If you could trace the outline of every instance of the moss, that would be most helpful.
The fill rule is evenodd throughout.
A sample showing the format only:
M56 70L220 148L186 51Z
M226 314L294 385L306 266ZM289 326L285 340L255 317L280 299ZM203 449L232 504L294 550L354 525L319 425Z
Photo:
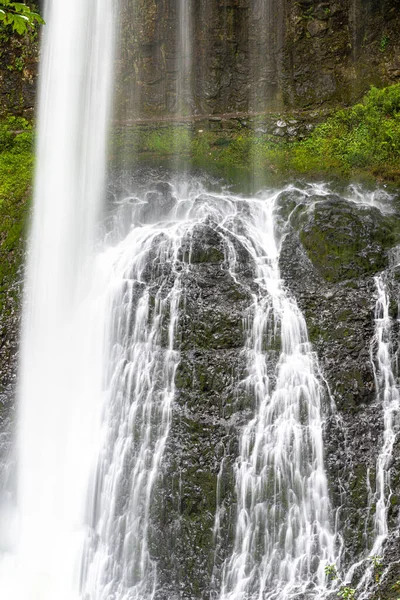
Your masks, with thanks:
M373 541L374 533L374 514L377 506L373 504L369 505L368 490L375 488L375 479L376 475L374 469L370 469L368 474L367 464L355 464L350 475L347 502L346 518L343 529L343 536L345 544L345 548L351 548L353 553L359 555Z
M2 151L0 153L0 313L5 307L5 299L15 280L17 272L21 264L23 255L21 241L24 236L29 209L29 192L33 174L34 159L33 154L33 135L31 127L28 122L23 119L10 118L0 123L0 139Z
M318 126L309 138L302 143L294 146L291 159L294 169L305 173L311 169L331 170L338 170L345 174L349 175L360 170L368 170L374 174L384 176L386 174L398 179L400 175L398 164L400 156L400 83L380 90L373 87L365 97L362 103L358 104L347 110L339 110L324 123Z
M393 217L387 218L381 215L377 209L353 206L334 196L332 199L316 204L314 209L306 224L302 225L301 221L296 224L300 227L300 239L311 261L326 281L333 282L357 278L366 274L373 274L385 268L389 262L386 250L396 245L400 239L398 219Z

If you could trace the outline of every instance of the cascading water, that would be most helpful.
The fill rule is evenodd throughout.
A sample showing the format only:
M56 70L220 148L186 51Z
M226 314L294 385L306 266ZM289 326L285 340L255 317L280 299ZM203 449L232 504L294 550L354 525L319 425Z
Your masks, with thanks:
M80 559L85 527L85 505L88 479L95 457L100 420L102 369L101 287L97 289L92 274L91 258L99 212L102 204L107 124L112 73L114 4L108 0L86 1L71 0L66 8L63 0L53 0L46 6L39 111L38 163L36 176L34 209L27 270L26 299L22 341L19 394L19 417L17 429L17 490L16 525L9 537L13 540L2 557L0 572L1 596L9 599L54 600L78 598Z
M148 540L153 494L169 430L178 354L174 349L176 323L181 292L179 272L169 272L170 265L176 265L179 246L179 226L171 227L151 223L134 229L125 239L106 253L103 260L109 267L109 303L107 312L111 317L109 343L110 360L106 385L108 389L105 409L103 442L99 460L93 508L93 534L88 546L83 590L84 596L96 600L112 598L124 599L153 597L156 584L156 566L149 557ZM138 203L133 211L133 221L148 221L151 205ZM151 270L151 262L157 263L156 269Z
M353 564L346 575L347 581L352 581L354 573L360 565L365 564L365 570L357 585L360 598L367 598L370 584L376 574L374 570L374 561L382 568L384 564L383 558L384 546L388 536L388 513L392 494L391 483L391 465L393 457L393 449L398 435L400 402L400 393L392 365L393 361L391 337L392 325L392 320L389 313L390 299L384 274L374 277L377 295L374 317L375 323L375 330L373 342L371 346L371 362L374 366L375 385L378 404L383 409L383 437L376 464L375 490L369 489L368 494L368 517L375 506L373 521L373 542L372 547L368 548L368 558L372 559L366 563L362 560ZM385 206L378 203L380 209L385 211ZM383 573L387 573L387 565ZM370 203L373 197L367 199Z
M262 202L250 202L251 218L246 224L246 237L243 242L251 253L257 266L256 279L264 293L262 298L254 297L254 315L249 327L247 346L249 375L246 384L254 390L257 406L255 416L244 429L241 440L240 454L236 469L237 517L234 550L224 569L221 598L238 599L248 597L273 597L285 598L314 586L322 590L326 584L324 566L335 561L335 541L330 529L330 506L326 476L324 471L321 409L322 392L318 378L316 360L309 343L305 321L296 304L286 293L279 276L279 246L275 239L274 196ZM276 374L268 373L266 340L268 336L281 344L281 351Z
M192 75L193 53L192 41L193 37L192 16L193 9L191 0L178 0L177 6L178 16L178 27L177 46L178 50L177 67L177 87L176 91L177 101L177 113L180 117L191 113L192 90L191 79Z
M382 402L384 424L383 443L378 458L376 472L376 486L375 499L376 503L375 518L375 542L371 554L378 555L387 536L388 531L387 520L387 513L391 495L390 480L390 462L392 457L394 443L396 439L400 406L400 396L392 368L391 343L390 339L391 329L391 319L389 315L389 307L390 299L383 276L376 276L375 281L378 297L375 310L375 339L377 348L376 355L376 362L375 379L378 398Z
M205 223L223 237L231 277L236 278L237 257L232 238L248 250L256 266L259 295L255 295L246 348L249 375L246 384L257 400L256 415L244 429L236 472L238 511L234 552L224 569L221 598L280 594L286 597L310 585L322 591L325 585L324 566L335 559L334 537L330 531L329 514L330 507L323 464L321 393L315 360L308 342L305 322L294 301L286 294L279 277L279 246L275 243L274 193L258 199L244 199L227 194L213 195L192 184L190 191L180 196L179 188L157 207L157 194L150 192L140 198L123 199L122 204L131 214L129 222L138 223L123 241L106 251L100 262L108 264L110 329L110 360L102 449L100 456L94 508L93 531L87 552L84 591L89 598L151 598L157 589L157 567L150 557L149 542L152 526L152 501L157 488L158 475L170 427L173 403L175 371L179 360L174 333L185 292L182 276L190 266L190 251L186 259L182 249L198 227ZM275 382L273 373L267 373L266 338L282 345Z

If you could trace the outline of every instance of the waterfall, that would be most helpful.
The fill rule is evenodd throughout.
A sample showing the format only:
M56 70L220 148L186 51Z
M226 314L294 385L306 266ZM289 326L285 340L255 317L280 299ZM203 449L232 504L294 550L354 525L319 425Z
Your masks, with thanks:
M179 148L190 148L191 123L183 136L177 126L171 136L172 168L185 170L176 178L137 166L137 136L152 135L151 127L128 132L126 125L141 104L151 113L146 86L159 89L158 105L173 110L173 122L192 114L197 74L206 80L205 98L214 99L221 84L227 97L235 93L230 71L222 73L222 55L239 56L244 82L247 76L241 45L231 45L236 26L231 5L222 3L223 34L210 51L207 36L218 15L211 1L177 0L171 13L176 20L171 28L175 54L154 41L139 0L69 0L47 0L40 93L38 155L33 216L28 253L18 395L15 460L0 466L8 481L16 480L12 506L0 504L0 589L4 600L155 600L205 597L207 592L221 600L287 600L328 597L341 584L327 582L326 566L340 566L339 533L332 530L340 519L330 503L323 447L324 418L333 406L299 306L281 278L280 259L290 213L302 203L301 221L331 192L324 184L289 186L282 191L299 193L301 201L269 189L250 197L236 195L219 181L190 177L188 164L178 164ZM391 363L389 301L385 277L376 276L375 339L371 350L378 401L383 405L384 441L377 460L375 499L375 555L388 537L387 513L391 495L390 466L396 437L400 398ZM256 112L254 146L250 151L255 184L259 141L265 133L265 109L279 100L279 65L275 62L283 36L284 9L273 0L254 0L249 10L250 110ZM210 528L192 552L207 555L198 569L200 582L188 593L176 556L182 556L203 525L200 501L190 503L171 473L177 463L181 478L202 474L187 490L216 499L207 506ZM111 170L107 161L108 128L115 61L120 71L115 88L123 131L115 134L116 157ZM186 299L205 314L219 313L214 323L195 338ZM218 404L214 387L216 350L228 353L218 385L229 394ZM213 294L215 272L223 301L229 296L239 321L226 319ZM161 55L174 83L165 87L150 72ZM194 66L194 20L199 13L202 20L200 67ZM122 31L131 11L134 17L120 37L120 54L115 53L116 5ZM202 460L174 462L175 455L194 448ZM207 388L207 408L196 413L189 404L203 401L200 384ZM181 535L184 542L169 545L168 536ZM349 201L365 202L356 187ZM211 447L212 465L204 455L204 443ZM158 27L157 2L152 3L152 18ZM186 359L189 368L180 378L178 369ZM0 433L0 446L8 444L7 434ZM131 58L137 73L129 73ZM146 81L140 80L140 69L146 72ZM203 268L203 281L194 276ZM188 343L182 331L194 336ZM237 335L234 346L228 335Z
M248 364L248 377L243 384L256 400L256 413L243 430L240 455L236 467L236 488L238 507L234 552L224 567L221 597L237 598L279 593L287 597L310 585L318 590L325 590L324 566L335 560L334 537L330 531L330 507L323 463L321 396L316 360L309 345L304 319L295 303L286 293L279 276L279 246L275 240L275 202L277 194L270 193L261 198L240 198L229 193L211 194L195 179L185 185L156 183L143 190L136 187L131 195L117 195L115 202L116 215L111 222L108 246L98 257L107 283L108 366L106 375L102 440L93 495L91 531L86 544L83 596L94 600L154 598L160 591L157 563L152 556L152 544L157 543L157 498L162 492L162 465L174 413L175 374L180 358L177 329L185 302L186 287L190 278L192 247L195 232L206 225L216 231L223 240L228 271L235 280L239 277L236 244L248 251L255 265L258 293L253 293L245 351ZM268 344L281 344L281 351L276 372L268 372ZM221 526L217 509L216 530Z
M178 0L177 8L178 14L178 24L177 47L178 52L177 59L177 87L176 91L177 99L177 115L184 116L191 113L192 89L191 79L192 75L193 52L192 41L193 36L192 15L193 10L191 0Z
M378 401L382 404L384 429L383 434L383 441L377 461L376 470L376 489L374 499L376 503L375 518L375 540L371 555L379 554L388 535L387 514L391 495L390 480L390 463L397 434L400 403L400 395L392 368L391 343L390 339L391 331L391 319L389 313L389 307L390 299L384 277L381 275L374 278L378 296L375 309L375 329L376 357L374 362L372 355L372 360L375 365L375 381Z
M377 295L374 314L375 328L373 342L371 346L371 361L373 366L378 405L382 405L383 415L383 437L376 463L375 490L368 489L368 517L372 510L375 503L373 523L374 542L368 553L368 558L376 559L382 568L384 564L382 557L386 540L389 532L387 518L392 493L391 484L391 465L394 446L398 433L400 402L400 394L392 366L393 358L391 351L391 340L392 320L389 313L390 299L387 287L387 283L384 273L374 277ZM373 562L360 560L351 566L346 575L346 580L351 583L356 569L363 565L365 570L358 583L357 588L360 598L368 598L371 583L375 575ZM369 203L375 199L367 196L363 199ZM388 570L386 566L381 577L384 578ZM380 204L379 208L384 211L386 206ZM358 195L356 189L356 201L359 201Z
M15 527L9 536L12 540L2 558L0 569L1 596L10 599L48 600L77 598L79 593L79 571L85 527L85 507L88 481L98 443L100 420L102 369L101 277L93 277L92 254L98 217L102 203L107 125L113 61L113 3L108 0L85 1L71 0L67 8L63 0L52 0L46 6L40 93L38 154L33 215L27 268L20 371L17 435L17 499Z
M276 240L274 217L274 196L251 204L251 220L247 223L245 243L254 259L256 266L256 279L264 293L261 297L254 296L254 315L249 324L246 348L248 353L248 376L246 385L254 391L257 406L254 417L243 430L236 470L237 515L234 548L231 558L225 563L221 598L232 600L250 597L286 598L314 586L321 591L326 585L324 567L335 561L334 537L330 529L330 506L326 476L324 471L321 406L322 392L318 377L316 360L309 343L304 318L293 299L286 292L279 275L279 245ZM268 346L265 341L268 337L280 344L281 352L275 374L267 371Z
M91 513L93 517L93 528L88 547L85 572L84 597L98 600L113 597L120 599L152 597L156 584L156 566L150 557L148 540L154 490L170 427L175 375L179 355L175 349L175 330L181 293L180 274L174 271L179 247L179 225L169 227L151 223L156 207L145 202L136 204L132 215L133 221L147 221L147 225L133 228L126 238L106 252L101 260L108 266L108 289L109 303L106 312L110 319L108 346L109 364L107 369L105 411L103 422L103 441L98 464L98 471ZM149 265L157 263L153 271ZM148 198L156 199L150 192Z

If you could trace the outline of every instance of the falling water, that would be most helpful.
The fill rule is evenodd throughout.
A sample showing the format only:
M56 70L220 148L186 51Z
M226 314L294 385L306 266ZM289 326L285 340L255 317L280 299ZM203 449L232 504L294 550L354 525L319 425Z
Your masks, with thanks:
M388 533L387 516L391 496L390 479L390 462L392 457L394 444L398 430L398 421L400 406L400 396L392 368L391 343L390 339L392 322L389 314L389 307L390 299L384 277L381 275L374 278L378 296L375 309L375 332L376 352L375 383L377 391L378 399L382 405L384 427L382 447L377 460L376 473L376 489L374 499L376 503L375 518L375 540L371 555L377 555L381 551L383 543L386 539Z
M196 230L206 224L216 230L224 242L227 266L232 277L236 279L238 262L234 240L249 252L257 268L256 279L260 292L254 295L246 347L249 374L246 383L249 393L257 398L257 413L244 430L236 472L238 503L238 516L234 554L225 566L222 597L258 596L264 590L273 597L273 590L288 595L309 585L324 588L324 565L334 560L334 538L330 532L327 484L323 466L321 392L315 360L309 345L304 320L297 306L284 290L278 273L279 248L274 237L274 207L277 193L245 200L228 193L210 194L195 180L189 186L154 184L150 189L116 199L117 214L110 228L108 247L98 258L107 286L106 314L109 361L106 378L106 391L101 448L93 497L91 531L86 547L83 596L95 600L152 598L159 589L156 563L152 557L151 540L157 517L154 513L154 497L159 492L160 470L173 416L174 380L179 358L176 330L186 291L185 275L190 269L191 241ZM268 372L266 338L282 344L276 376ZM117 234L128 227L127 236Z
M192 15L192 4L191 0L178 0L177 8L178 12L177 59L177 114L181 116L191 114L192 86L191 82L192 72L193 53L192 42L193 38Z
M372 511L375 504L374 524L374 544L368 550L368 558L375 558L382 563L382 556L384 545L388 535L388 524L387 520L391 494L391 464L394 445L398 432L400 404L400 395L392 367L391 339L392 321L389 313L390 299L385 278L382 273L374 278L377 294L377 300L375 306L375 330L373 342L371 346L371 361L374 368L375 385L377 393L377 400L383 411L383 438L376 464L376 476L375 491L370 489L368 495L368 514ZM356 587L361 599L369 598L370 586L375 574L373 561L366 562L362 559L351 566L346 576L348 583L352 581L354 573L360 565L364 565L364 572ZM364 197L364 201L371 202L371 198ZM385 210L385 205L380 205L380 210ZM385 568L382 577L388 572Z
M178 261L180 225L154 224L152 216L157 216L156 194L149 192L146 198L133 207L132 222L141 222L142 226L134 227L125 239L105 253L101 260L108 268L109 305L106 314L111 318L109 344L110 362L108 368L103 440L99 461L93 506L93 530L86 559L84 595L94 600L113 598L124 599L153 597L156 583L156 566L151 559L148 546L148 541L153 494L170 427L175 374L179 355L175 349L174 338L181 292L180 275L174 268Z
M113 46L113 3L108 0L70 0L67 9L63 0L52 0L46 9L40 93L38 156L32 229L30 238L20 372L17 452L18 458L16 524L10 536L13 541L2 558L0 569L1 597L20 600L72 599L78 597L80 556L84 534L84 512L88 477L97 445L102 365L102 324L98 317L101 300L101 291L91 284L91 257L98 214L102 203L109 92L111 85Z
M67 12L61 0L52 0L47 10L39 120L38 167L28 266L19 396L17 503L8 528L1 533L0 591L6 600L152 600L159 588L157 565L151 546L155 520L154 507L173 416L176 371L180 358L176 332L184 305L185 275L190 268L191 252L182 251L205 223L219 233L225 249L225 265L233 279L239 278L237 245L248 252L256 275L248 291L253 298L245 328L247 377L241 384L255 401L253 416L241 429L239 454L234 468L237 505L232 552L222 567L220 600L294 598L298 593L320 598L328 591L324 567L337 561L323 452L322 417L323 388L303 315L281 280L279 266L281 233L276 220L278 193L271 192L248 199L226 192L211 194L197 182L180 186L160 183L117 197L101 243L98 238L104 183L106 145L113 56L113 3L109 0L70 0ZM383 278L377 276L376 335L376 382L384 409L384 440L377 467L376 552L387 536L387 509L390 498L390 460L395 437L395 422L400 400L391 367L389 303ZM178 0L180 61L177 89L182 102L176 111L185 111L191 100L192 54L190 34L191 3ZM272 2L263 4L264 27L270 28ZM217 509L214 534L224 525ZM260 47L269 46L266 37Z
M317 376L317 364L309 343L304 318L293 299L288 296L279 275L279 246L275 238L274 215L274 196L251 204L251 217L246 224L246 238L243 242L251 253L257 266L256 278L264 294L260 297L254 296L254 315L249 325L247 346L249 375L246 384L256 395L257 409L254 417L244 429L241 440L240 454L236 467L237 521L233 554L225 565L221 598L233 600L250 597L285 598L314 587L320 590L325 586L324 566L335 561L334 537L330 530L330 508L326 476L324 471L321 408L322 391ZM273 340L280 341L281 353L275 373L268 372L267 363L268 350L265 346L265 339L272 333Z

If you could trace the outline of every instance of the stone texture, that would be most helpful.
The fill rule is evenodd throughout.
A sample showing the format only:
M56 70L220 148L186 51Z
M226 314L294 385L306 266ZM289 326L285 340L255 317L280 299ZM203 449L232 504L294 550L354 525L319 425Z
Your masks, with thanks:
M359 0L296 1L292 0L187 0L191 17L190 37L193 66L191 78L191 91L178 111L181 115L215 114L316 107L350 103L361 97L371 84L381 86L398 81L400 76L399 52L400 0L385 0L379 3ZM178 41L179 0L125 0L121 12L122 47L118 80L119 97L117 114L120 121L144 116L166 115L178 110L179 68L184 59Z
M36 92L39 55L39 34L36 30L32 36L14 34L7 28L0 26L0 115L8 113L22 115L28 118L32 118L36 102ZM33 2L27 2L30 6L34 7Z
M180 72L183 63L190 59L179 38L180 0L123 0L119 8L119 50L116 60L116 120L123 121L145 116L219 114L272 110L279 111L350 103L360 98L372 83L380 87L400 80L400 38L400 0L328 0L324 1L266 0L185 0L190 19L188 38L193 68L183 93ZM31 113L34 106L37 71L38 43L2 32L0 57L0 113L7 111Z

